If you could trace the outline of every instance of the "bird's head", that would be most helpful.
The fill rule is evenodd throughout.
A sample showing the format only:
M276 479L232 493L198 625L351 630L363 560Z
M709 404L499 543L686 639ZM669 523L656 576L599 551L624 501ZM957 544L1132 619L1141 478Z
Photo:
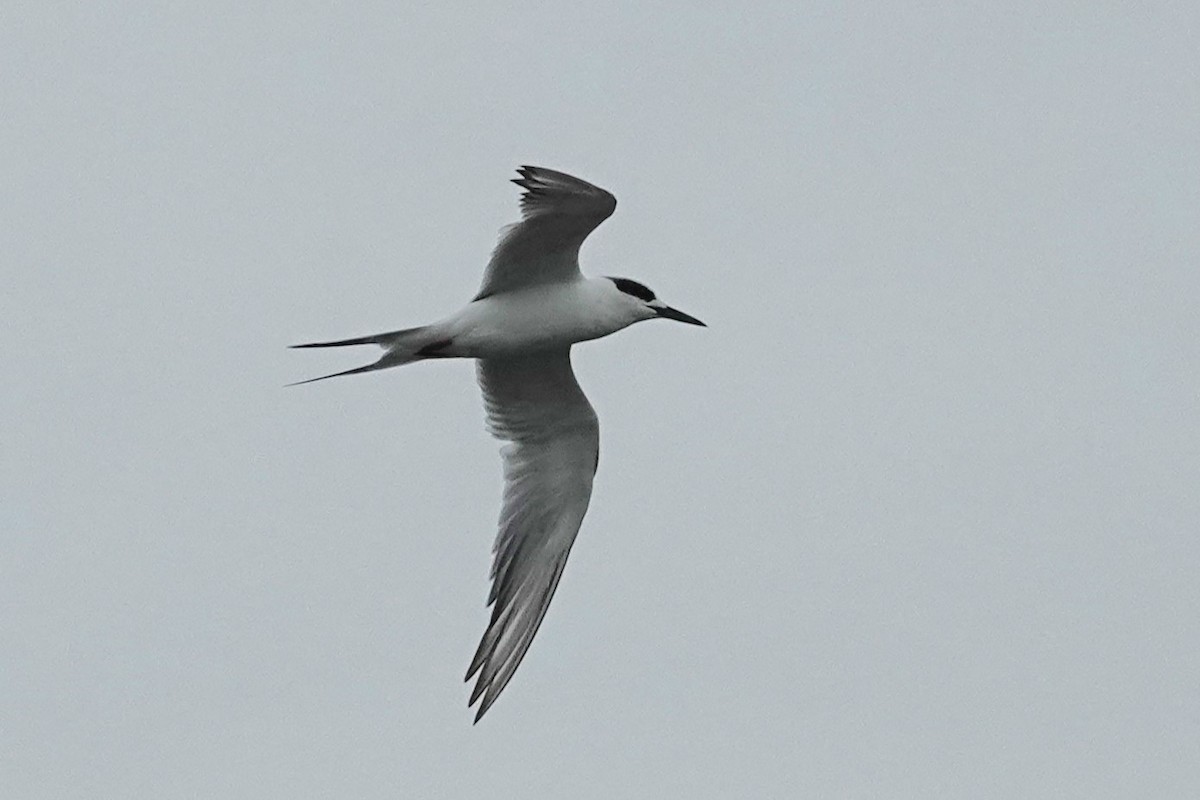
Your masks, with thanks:
M609 277L606 280L612 284L611 300L618 305L622 312L630 317L630 323L656 318L663 318L700 326L706 326L702 321L667 305L657 298L654 292L639 282L627 278Z

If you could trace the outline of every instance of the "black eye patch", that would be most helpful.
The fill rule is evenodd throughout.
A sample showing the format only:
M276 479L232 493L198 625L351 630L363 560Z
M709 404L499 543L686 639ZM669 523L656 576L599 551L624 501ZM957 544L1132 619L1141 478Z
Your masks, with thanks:
M643 284L626 278L610 278L620 291L647 302L655 301L656 297L655 293Z

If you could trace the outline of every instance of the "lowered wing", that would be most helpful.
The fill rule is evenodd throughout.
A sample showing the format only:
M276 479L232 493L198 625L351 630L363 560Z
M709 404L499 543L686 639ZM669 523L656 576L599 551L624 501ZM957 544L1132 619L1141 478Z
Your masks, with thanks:
M571 369L569 348L508 359L479 359L478 377L484 396L489 430L498 438L510 442L502 448L505 488L491 571L491 619L465 677L478 676L468 704L481 700L475 721L481 718L506 686L527 651L549 606L589 503L598 457L598 420Z

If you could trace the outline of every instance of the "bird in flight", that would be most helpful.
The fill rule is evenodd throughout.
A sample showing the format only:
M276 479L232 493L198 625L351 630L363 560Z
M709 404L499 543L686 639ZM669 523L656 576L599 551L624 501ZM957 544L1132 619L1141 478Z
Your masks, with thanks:
M563 172L525 165L513 181L524 189L520 202L523 220L505 228L487 266L480 291L466 306L440 321L428 325L343 340L294 345L302 349L376 344L385 352L375 363L298 383L378 370L428 359L475 358L490 433L508 443L501 449L505 484L491 570L490 621L465 676L476 680L468 705L479 702L475 723L487 712L513 676L546 613L589 503L598 460L598 419L573 374L570 357L572 344L607 336L639 321L661 318L703 327L702 321L664 304L647 286L624 277L587 278L579 271L578 254L584 239L615 211L616 199L607 191Z

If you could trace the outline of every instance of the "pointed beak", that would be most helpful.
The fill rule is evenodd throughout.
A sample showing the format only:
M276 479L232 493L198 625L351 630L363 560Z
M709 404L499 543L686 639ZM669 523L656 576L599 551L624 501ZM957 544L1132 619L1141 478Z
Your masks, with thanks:
M670 307L664 306L656 310L659 317L702 327L707 327L702 321L683 312Z

